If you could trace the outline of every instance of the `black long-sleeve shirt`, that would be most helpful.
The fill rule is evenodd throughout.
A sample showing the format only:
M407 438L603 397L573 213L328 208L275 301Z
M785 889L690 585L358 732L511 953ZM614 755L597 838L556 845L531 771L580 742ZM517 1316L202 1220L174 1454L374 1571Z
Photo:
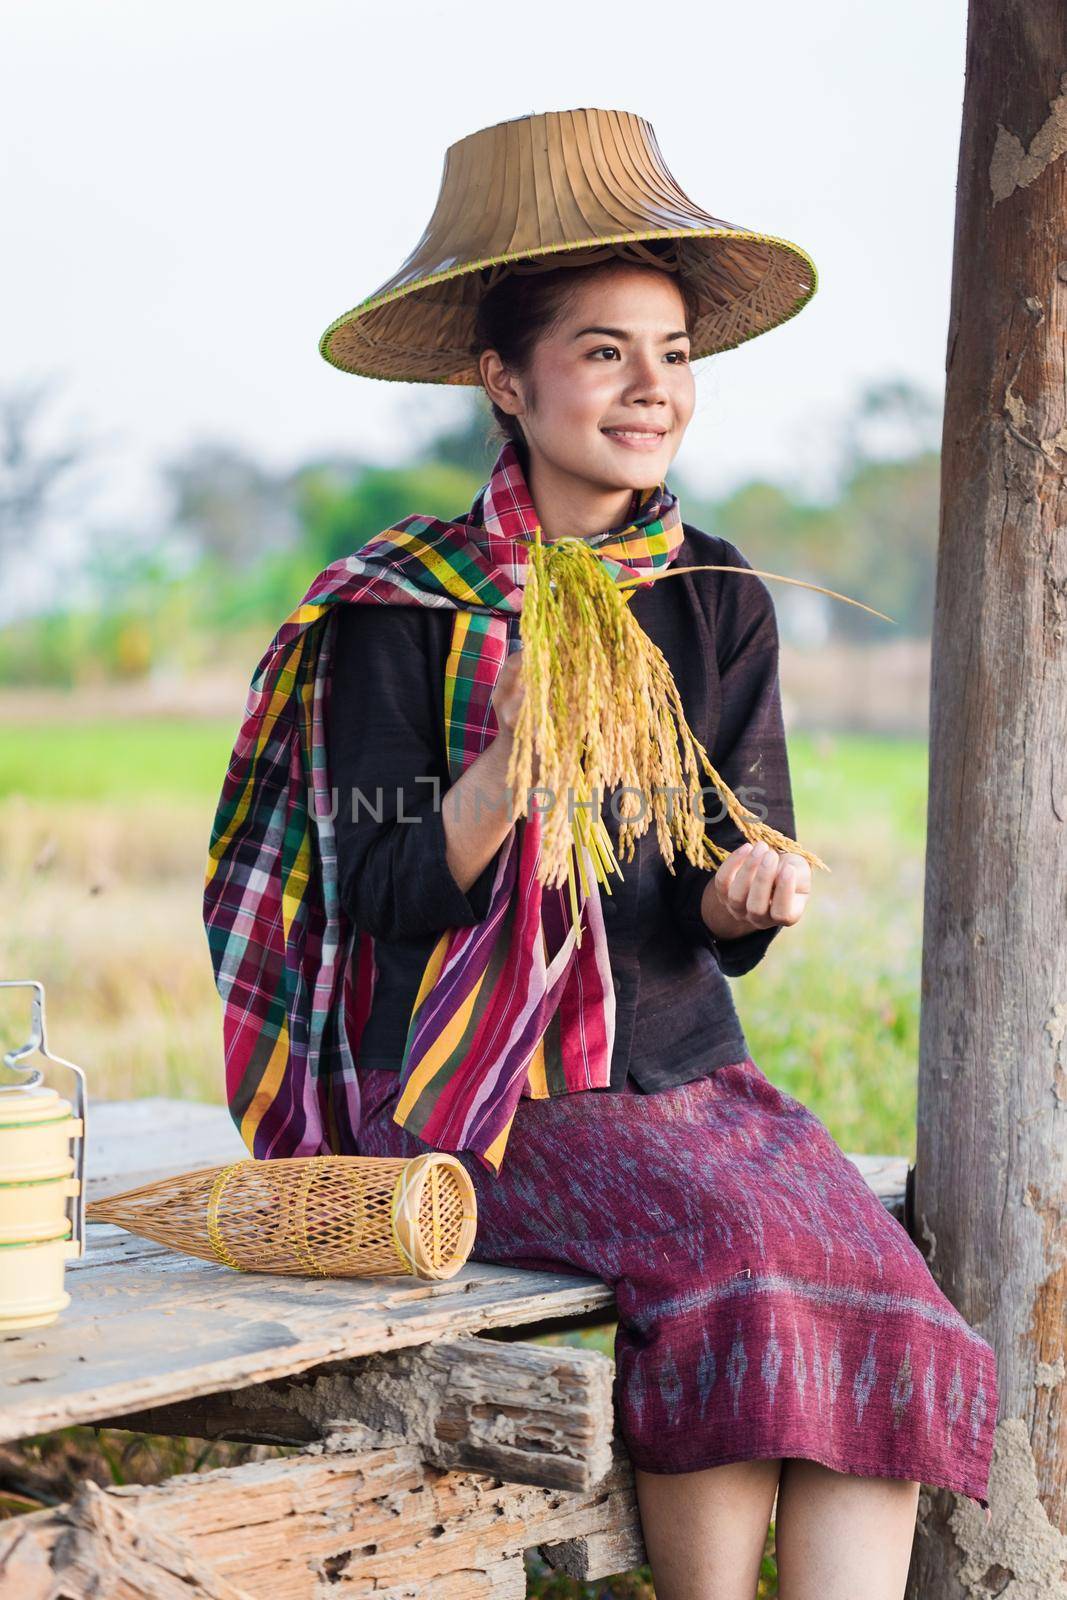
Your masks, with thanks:
M327 716L328 779L337 796L336 830L341 901L350 918L374 938L378 975L359 1054L360 1065L399 1070L412 1009L427 960L444 929L475 924L486 916L501 846L465 893L447 863L441 798L450 785L443 723L444 675L454 616L452 609L367 603L338 606ZM673 878L649 826L602 897L616 998L616 1029L609 1086L619 1090L629 1075L644 1092L690 1081L750 1054L727 979L748 972L763 958L779 926L719 941L705 925L699 908L713 870L696 868L675 848ZM707 571L675 575L633 593L631 613L667 658L690 726L716 769L741 802L790 838L796 836L778 680L778 633L772 598L762 578ZM685 537L674 565L751 564L731 543L683 523ZM707 833L729 851L745 841L704 775ZM618 856L619 826L607 792L601 812Z

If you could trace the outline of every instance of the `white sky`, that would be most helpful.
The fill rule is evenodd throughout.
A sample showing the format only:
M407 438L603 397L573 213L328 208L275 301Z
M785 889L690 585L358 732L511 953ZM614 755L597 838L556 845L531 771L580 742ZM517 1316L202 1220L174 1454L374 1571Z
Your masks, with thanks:
M865 382L897 376L942 391L966 24L964 0L899 0L890 7L835 0L795 3L586 6L543 0L536 6L376 5L267 0L6 0L0 56L1 384L54 376L60 389L49 414L105 439L92 515L153 515L153 463L194 440L215 437L248 447L279 468L320 450L358 450L389 462L404 456L407 427L454 416L465 391L373 381L337 372L317 352L322 329L390 276L419 238L434 206L447 145L482 126L529 112L594 105L646 116L676 181L714 216L799 242L819 267L819 292L792 321L696 370L699 400L677 463L700 488L718 494L758 472L817 489L835 448L835 431Z

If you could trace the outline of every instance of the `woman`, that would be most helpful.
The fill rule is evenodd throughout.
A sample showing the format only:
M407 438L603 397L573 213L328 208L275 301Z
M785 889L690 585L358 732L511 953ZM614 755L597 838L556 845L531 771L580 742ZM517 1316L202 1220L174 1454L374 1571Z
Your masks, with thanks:
M800 923L811 893L811 868L800 854L754 849L712 809L707 831L730 854L714 872L677 859L671 873L649 828L604 903L604 929L612 979L596 1087L532 1074L494 1145L452 1141L478 1192L477 1260L596 1273L614 1286L617 1310L615 1399L621 1433L632 1458L644 1535L659 1600L753 1595L774 1497L781 1591L886 1600L904 1593L920 1482L945 1485L985 1505L996 1403L995 1356L938 1289L919 1251L809 1109L774 1087L750 1055L725 978L753 969L781 929ZM431 1143L410 1086L437 951L464 952L513 900L517 826L505 785L521 697L516 615L509 616L477 726L479 751L458 761L444 711L456 696L455 606L432 603L332 606L324 732L325 770L338 801L331 834L319 819L345 919L369 942L347 944L345 959L369 980L344 1006L353 1039L358 1111L335 1144L364 1155L416 1156ZM734 547L683 523L665 478L694 412L692 365L702 307L689 279L652 249L638 262L612 250L588 264L543 260L525 273L483 273L469 353L504 438L492 474L467 516L451 523L491 552L575 534L605 553L649 530L654 549L670 529L677 566L749 565ZM630 611L669 662L689 722L717 770L749 808L791 838L793 814L778 688L776 623L769 590L756 576L705 570L641 586ZM230 1099L245 1134L258 1094L245 1072ZM395 598L378 579L344 598ZM619 815L606 795L601 815L617 840ZM308 596L339 595L336 577Z

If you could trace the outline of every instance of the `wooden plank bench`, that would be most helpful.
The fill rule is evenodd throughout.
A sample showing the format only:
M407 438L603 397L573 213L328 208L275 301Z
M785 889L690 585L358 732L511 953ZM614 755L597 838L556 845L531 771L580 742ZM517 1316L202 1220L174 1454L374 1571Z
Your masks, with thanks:
M0 1439L11 1441L77 1423L300 1447L275 1459L172 1478L160 1485L105 1488L88 1482L69 1505L0 1521L0 1600L89 1595L102 1573L155 1600L201 1595L226 1600L310 1598L337 1583L376 1600L523 1600L527 1548L576 1577L594 1579L629 1570L645 1560L630 1463L614 1426L611 1359L577 1346L531 1342L529 1337L615 1319L613 1293L600 1278L468 1262L454 1278L437 1284L404 1276L332 1280L239 1273L144 1240L109 1224L89 1224L86 1255L67 1267L71 1303L53 1326L0 1337ZM89 1199L248 1155L223 1106L146 1099L91 1104L86 1166ZM852 1157L886 1207L903 1221L909 1170L905 1158Z

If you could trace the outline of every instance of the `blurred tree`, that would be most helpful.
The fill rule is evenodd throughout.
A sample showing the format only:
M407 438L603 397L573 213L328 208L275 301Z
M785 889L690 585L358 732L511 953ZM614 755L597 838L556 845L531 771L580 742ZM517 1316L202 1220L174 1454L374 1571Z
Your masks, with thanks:
M847 411L841 435L840 460L840 478L849 479L862 464L877 460L902 460L939 451L943 414L943 398L904 379L889 379L870 384L862 391L858 404Z
M87 463L90 453L89 440L66 438L50 449L39 438L41 414L58 380L41 378L0 390L0 561L11 552L23 551L37 538L48 517L63 509L59 493L65 488L72 497L78 485L70 482L76 471Z
M859 461L844 487L836 510L841 536L831 564L817 580L871 604L891 616L896 623L891 635L929 638L932 624L940 493L940 456L932 450L906 459L883 461ZM833 628L837 637L863 642L887 637L887 625L852 607L832 602Z
M420 513L448 518L465 513L484 477L459 466L434 460L421 465L394 469L371 468L346 484L315 471L301 476L297 505L304 530L304 547L310 564L316 571L349 554L363 538L413 514Z
M471 391L458 425L453 428L435 433L431 441L427 454L440 463L455 466L477 477L479 484L486 481L500 447L491 436L496 426L484 391L479 388Z
M928 637L931 625L939 510L941 405L933 396L902 379L871 384L848 409L840 426L836 494L828 505L807 503L786 487L758 479L744 484L718 502L690 502L687 519L735 544L754 566L823 585L878 608L894 619L893 628L857 608L794 586L771 583L784 638L820 643L820 633L861 644L882 643L899 636Z
M805 503L779 484L756 480L743 485L721 501L698 507L696 517L686 516L708 531L733 543L754 567L841 590L842 585L833 581L841 535L838 506ZM796 644L822 644L836 622L832 612L850 609L835 600L795 585L766 580L773 595L782 638Z
M172 496L172 519L174 531L226 568L237 571L247 570L264 556L299 544L302 531L295 505L294 475L272 472L238 447L208 442L193 446L162 465L162 476Z
M203 442L170 459L163 469L173 503L163 525L89 526L80 568L62 587L62 610L88 609L110 620L91 641L66 625L38 629L24 604L8 607L26 625L16 631L2 614L5 597L18 598L16 562L24 559L30 572L42 565L32 535L54 490L82 458L81 447L41 448L33 430L41 393L0 399L0 429L5 434L0 470L0 670L22 681L75 681L84 670L84 651L94 649L110 671L144 671L147 658L141 634L118 640L119 617L143 620L153 632L153 656L166 661L184 652L207 657L285 619L318 572L352 552L369 535L417 512L446 517L464 515L496 456L491 414L482 391L471 390L451 413L449 427L427 436L400 467L385 468L346 452L307 457L293 470L275 472L238 447ZM826 504L809 500L789 485L753 478L718 500L701 496L680 468L669 473L687 522L734 543L753 566L847 593L891 615L897 627L794 584L770 583L785 641L818 647L831 636L874 645L900 636L929 637L938 518L939 458L933 439L940 413L926 396L903 381L875 384L859 396L835 430L839 440L838 471Z
M830 536L812 551L812 579L875 606L895 619L893 629L853 607L829 601L832 635L857 643L881 642L898 636L929 637L932 617L940 495L940 444L943 398L900 378L871 383L847 410L840 428L837 495L824 529Z

